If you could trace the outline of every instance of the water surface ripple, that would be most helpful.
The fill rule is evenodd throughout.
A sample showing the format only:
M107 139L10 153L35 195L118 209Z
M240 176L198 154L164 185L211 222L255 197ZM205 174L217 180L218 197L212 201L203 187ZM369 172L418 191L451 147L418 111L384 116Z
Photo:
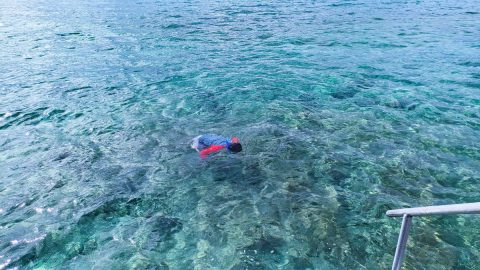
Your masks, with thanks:
M86 1L17 0L0 2L0 269L389 269L401 221L384 216L387 209L412 206L480 201L480 9L477 1L338 1L153 1ZM480 269L479 217L454 216L415 219L405 264L407 269ZM221 154L202 162L187 145L190 138L205 132L239 136L246 150L238 155Z

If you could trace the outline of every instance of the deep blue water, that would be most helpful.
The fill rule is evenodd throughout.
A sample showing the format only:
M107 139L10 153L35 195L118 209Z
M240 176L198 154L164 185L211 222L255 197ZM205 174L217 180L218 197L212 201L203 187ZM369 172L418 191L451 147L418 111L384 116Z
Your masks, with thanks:
M480 10L478 1L229 1L87 1L14 0L0 2L0 269L389 269L401 221L384 216L386 210L403 207L480 201ZM473 216L415 218L405 263L407 269L480 269L480 218ZM245 150L239 155L218 154L202 162L188 146L190 138L207 132L239 137Z

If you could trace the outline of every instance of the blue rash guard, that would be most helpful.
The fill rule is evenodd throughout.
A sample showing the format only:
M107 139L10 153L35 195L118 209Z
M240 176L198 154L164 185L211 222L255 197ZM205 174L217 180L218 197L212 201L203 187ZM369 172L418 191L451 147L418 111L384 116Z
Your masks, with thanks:
M198 143L197 148L200 152L201 151L208 148L212 146L223 146L224 148L228 150L232 142L230 138L227 138L219 135L211 134L206 134L199 137L198 138Z

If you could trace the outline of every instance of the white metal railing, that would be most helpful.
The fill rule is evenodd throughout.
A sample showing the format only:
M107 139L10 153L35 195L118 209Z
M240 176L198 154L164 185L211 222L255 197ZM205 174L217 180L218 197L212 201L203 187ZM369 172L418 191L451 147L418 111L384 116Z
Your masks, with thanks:
M392 270L400 270L403 259L405 254L407 241L409 230L411 226L413 216L437 215L458 214L476 214L480 213L480 202L475 203L455 204L436 206L429 206L425 207L409 208L390 210L386 212L386 215L390 217L397 217L402 216L403 218L398 240L397 243L395 254L392 266Z

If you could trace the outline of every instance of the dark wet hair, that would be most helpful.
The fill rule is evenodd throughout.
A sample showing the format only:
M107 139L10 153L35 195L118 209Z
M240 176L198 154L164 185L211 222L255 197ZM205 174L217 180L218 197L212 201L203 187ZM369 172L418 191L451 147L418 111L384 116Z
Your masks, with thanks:
M239 143L232 143L231 145L230 143L229 150L232 152L237 153L242 151L242 145Z

